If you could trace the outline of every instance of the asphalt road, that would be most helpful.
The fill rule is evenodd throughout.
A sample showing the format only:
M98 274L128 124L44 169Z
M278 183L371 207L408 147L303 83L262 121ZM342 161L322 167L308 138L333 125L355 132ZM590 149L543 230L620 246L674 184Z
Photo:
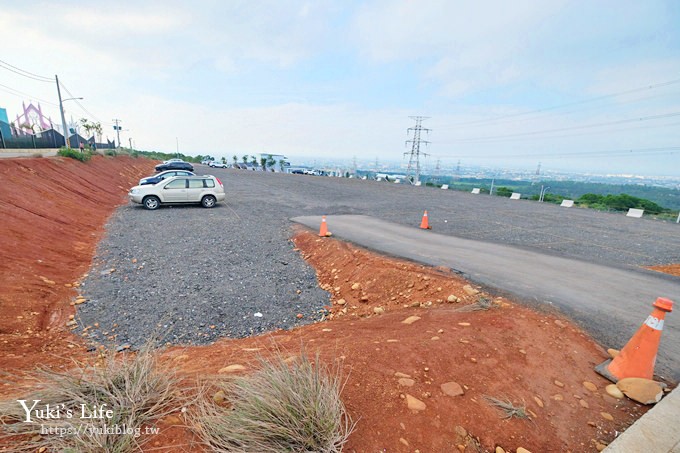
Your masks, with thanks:
M621 348L651 312L651 303L659 296L680 302L680 279L651 271L618 268L550 255L520 248L448 236L417 228L400 225L369 216L353 215L340 215L327 217L328 228L334 236L380 252L434 266L444 266L497 293L503 293L530 303L552 305L570 316L580 324L587 326L606 346ZM664 327L663 340L657 361L657 374L680 378L680 323L671 312ZM319 225L319 216L304 216L291 219L315 230Z

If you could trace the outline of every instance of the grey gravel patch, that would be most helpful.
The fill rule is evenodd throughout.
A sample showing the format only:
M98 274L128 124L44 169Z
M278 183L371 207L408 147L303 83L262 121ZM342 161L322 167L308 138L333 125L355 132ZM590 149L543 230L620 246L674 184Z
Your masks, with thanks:
M196 170L221 177L227 191L227 203L208 210L197 206L165 207L153 212L131 204L118 209L107 225L107 235L100 245L82 291L90 301L77 307L80 328L99 323L99 329L89 328L89 337L98 342L139 346L158 331L165 341L178 344L206 344L220 337L242 337L278 329L287 329L323 318L330 295L319 288L314 272L293 248L289 217L326 214L331 232L333 214L363 214L402 224L418 227L424 210L428 210L430 224L437 233L500 243L610 266L632 268L647 265L680 262L680 236L678 226L671 222L627 218L623 215L526 201L517 202L493 196L350 179L278 174L226 169L209 169L200 167Z

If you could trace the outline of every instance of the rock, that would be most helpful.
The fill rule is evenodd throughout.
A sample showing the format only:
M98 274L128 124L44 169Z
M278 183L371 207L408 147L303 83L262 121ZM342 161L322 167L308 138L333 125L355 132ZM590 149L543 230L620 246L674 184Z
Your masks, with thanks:
M533 398L537 405L541 408L545 407L543 402L539 397L535 396Z
M336 301L337 306L338 305L342 305L341 306L346 304L346 300L344 299L340 299Z
M399 385L408 387L412 387L415 383L415 380L408 378L399 378L398 381Z
M223 390L218 390L213 396L213 400L216 404L221 405L224 403L225 399L225 394Z
M246 367L240 364L233 364L222 368L217 372L221 374L226 373L230 373L242 371L246 370Z
M526 351L523 349L519 349L519 353L525 355L526 355Z
M352 283L351 289L353 290L357 290L361 288L361 285L358 283L354 283L353 285Z
M663 389L660 384L652 380L632 377L619 380L616 385L626 396L642 404L655 404L661 400L663 393Z
M173 358L174 361L181 361L189 359L189 355L187 354L182 354Z
M418 399L414 397L409 394L406 394L407 406L410 410L421 411L426 409L426 404Z
M522 447L518 447L516 451L516 453L530 453L532 452Z
M564 399L562 395L560 394L556 394L551 398L556 401L563 401Z
M598 441L595 445L595 447L599 453L600 452L603 451L607 446L607 445L602 443Z
M463 438L467 437L468 434L465 428L461 426L458 425L454 427L454 431L455 431L457 435Z
M597 427L596 423L592 421L588 421L587 424L592 427Z
M498 446L495 449L495 453L506 453L506 452L502 447Z
M600 414L602 417L603 418L609 421L613 421L614 419L612 415L607 412L601 412Z
M616 384L610 384L605 387L605 390L607 394L617 399L621 399L624 398L624 394L621 391L617 386Z
M458 297L452 294L447 297L447 302L452 303L458 302L459 301Z
M374 313L378 315L383 314L385 311L383 307L374 307L373 310Z
M436 336L435 336L431 337L432 342L433 341L436 341L440 339L440 337Z
M409 317L403 320L402 323L407 324L412 324L417 321L421 319L419 316L409 316Z
M360 297L360 301L365 302L367 302L369 299L367 295L363 295Z
M579 400L579 405L584 408L589 408L589 404L584 400L580 399L582 400Z
M408 447L409 445L408 441L406 439L402 438L401 439L400 437L399 442Z
M466 322L459 322L458 325L461 326L466 327L471 325L470 323Z
M303 314L299 313L296 315L297 319L301 319L305 316Z
M399 372L395 372L394 376L398 378L411 378L411 376L407 374Z
M469 285L465 285L463 288L464 291L470 296L478 294L479 292L478 290Z
M588 381L585 381L582 383L585 388L590 391L593 392L597 391L597 386L594 384Z
M561 381L557 380L554 380L554 384L559 387L562 388L564 387L564 385Z
M611 349L607 349L607 352L612 359L616 357L619 353L620 352L619 350L610 348Z
M463 395L464 391L460 385L454 381L450 381L443 384L442 383L440 387L442 391L445 395L454 397Z
M565 328L566 326L563 322L559 320L555 320L554 322L557 326L561 328Z

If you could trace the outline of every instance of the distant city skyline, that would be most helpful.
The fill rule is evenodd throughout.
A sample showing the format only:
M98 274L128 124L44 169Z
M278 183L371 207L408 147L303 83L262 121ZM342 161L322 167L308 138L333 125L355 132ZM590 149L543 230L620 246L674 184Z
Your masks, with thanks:
M427 166L434 166L437 159L446 165L488 165L503 168L535 168L539 161L545 170L628 174L680 176L680 3L671 0L574 2L560 0L507 2L500 0L472 2L437 0L304 1L300 0L228 1L198 0L190 4L177 0L122 1L98 5L81 0L53 3L30 1L3 5L0 27L13 44L4 48L0 63L0 105L12 120L20 111L21 102L39 102L47 116L60 119L54 75L59 74L64 98L85 98L64 103L67 120L85 118L103 125L105 138L114 139L113 118L120 119L122 145L132 142L140 149L231 157L266 152L295 156L344 159L363 158L405 161L407 130L415 124L410 116L425 116Z

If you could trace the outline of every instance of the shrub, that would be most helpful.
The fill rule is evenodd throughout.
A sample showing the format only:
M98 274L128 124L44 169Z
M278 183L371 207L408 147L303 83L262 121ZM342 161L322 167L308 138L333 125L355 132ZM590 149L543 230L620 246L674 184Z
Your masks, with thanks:
M260 358L261 369L253 375L217 382L215 386L224 393L227 405L219 405L205 395L199 402L193 426L212 451L223 453L242 452L276 453L281 452L340 452L354 426L351 421L340 398L342 384L339 369L331 373L319 360L318 354L314 361L310 361L303 352L300 359L290 365L278 355L270 362Z
M505 187L498 187L494 193L498 196L506 197L510 197L512 195L513 191L512 189Z
M79 150L63 147L62 146L57 153L59 156L72 158L84 162L89 161L91 157L91 153L87 150L82 152Z
M155 420L169 413L179 402L175 392L178 380L173 373L158 368L156 356L148 345L135 355L118 358L112 353L105 357L104 363L98 367L79 365L69 371L40 370L33 376L41 388L24 398L29 409L34 400L40 400L39 407L44 408L46 404L60 408L62 416L58 418L42 419L33 423L27 423L25 409L15 400L0 402L0 443L5 445L11 440L15 452L42 451L43 446L52 451L96 453L104 451L118 453L137 451L151 436L145 434L144 427L152 425ZM93 407L100 407L105 404L105 410L111 410L112 417L93 418L89 419L81 418L84 409L90 415ZM56 433L70 428L76 435L38 435L48 429ZM115 429L115 425L126 430L126 434L104 432L105 427ZM71 410L72 418L66 416L67 410Z

